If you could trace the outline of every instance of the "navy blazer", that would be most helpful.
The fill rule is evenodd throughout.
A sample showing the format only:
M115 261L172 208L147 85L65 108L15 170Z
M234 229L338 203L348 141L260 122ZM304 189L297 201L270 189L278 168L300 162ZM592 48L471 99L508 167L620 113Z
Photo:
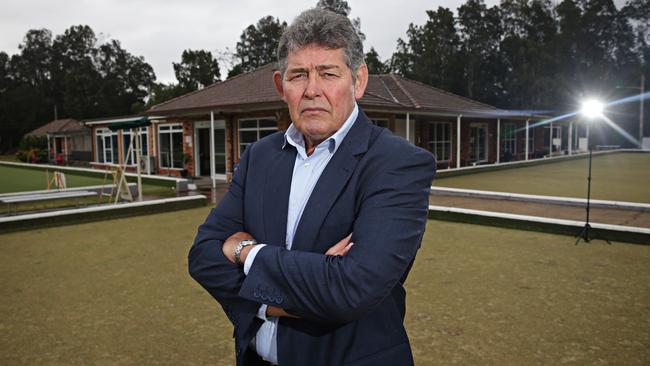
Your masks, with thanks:
M234 327L237 365L248 365L246 350L262 322L255 314L262 303L280 307L301 318L280 318L278 325L278 361L281 366L298 365L320 366L339 365L409 365L414 363L403 323L405 311L405 291L403 286L421 242L427 218L429 189L435 173L435 160L432 154L411 144L387 130L373 125L362 111L318 180L300 220L290 251L285 248L288 204L296 151L293 146L284 143L284 132L279 132L258 141L247 148L225 196L200 227L188 257L190 274L220 303ZM240 267L228 261L221 252L222 243L236 231L245 231L267 246L259 251L247 277ZM354 245L345 257L324 255L326 250L352 232Z

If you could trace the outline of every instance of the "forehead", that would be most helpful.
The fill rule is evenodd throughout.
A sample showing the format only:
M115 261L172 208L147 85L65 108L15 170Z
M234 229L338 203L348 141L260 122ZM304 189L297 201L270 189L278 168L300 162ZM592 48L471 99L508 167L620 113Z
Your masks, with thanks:
M315 45L309 45L290 52L287 56L287 69L290 70L293 68L309 68L326 65L331 66L336 66L342 68L347 68L345 60L345 56L343 48L333 49Z

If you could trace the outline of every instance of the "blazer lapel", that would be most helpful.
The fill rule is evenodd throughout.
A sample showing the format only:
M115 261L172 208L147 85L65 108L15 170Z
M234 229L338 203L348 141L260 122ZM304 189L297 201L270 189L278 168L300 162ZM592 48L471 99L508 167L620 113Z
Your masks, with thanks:
M293 172L295 162L296 150L293 146L288 145L278 152L276 158L268 165L266 173L266 182L264 182L264 193L261 197L264 222L265 242L272 245L285 246L288 208L290 191Z
M312 248L314 241L325 218L354 171L358 162L359 156L367 151L371 130L371 124L361 110L357 119L323 172L315 186L309 198L298 225L292 244L292 249L308 251Z

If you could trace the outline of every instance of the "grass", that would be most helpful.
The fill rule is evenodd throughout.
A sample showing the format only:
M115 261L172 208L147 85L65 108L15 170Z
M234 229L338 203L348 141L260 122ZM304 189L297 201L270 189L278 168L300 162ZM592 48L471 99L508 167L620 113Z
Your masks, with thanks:
M531 194L585 198L587 194L587 183L588 159L577 159L526 167L437 179L433 181L433 186ZM634 153L617 153L594 156L592 166L592 198L596 199L650 203L650 154Z
M47 189L47 183L46 172L41 169L16 167L12 166L0 165L0 193L9 193L40 190ZM103 174L90 175L86 174L78 174L71 172L65 172L66 180L66 184L68 188L107 184L112 184L112 177L109 175L105 181ZM20 204L16 206L18 211L26 211L73 206L77 204L77 200L56 200L52 201L45 201L33 203ZM170 187L143 183L143 194L150 196L173 196L177 193ZM98 198L81 200L84 203L97 203L102 200ZM54 170L48 170L50 181L53 175ZM133 178L129 178L130 182L136 180Z
M609 245L596 241L588 245L573 246L574 238L430 220L421 250L406 285L408 293L406 322L417 365L458 365L609 364L642 365L650 363L650 271L650 247L619 244ZM143 364L196 365L234 365L233 331L218 304L187 275L186 255L199 224L207 217L209 207L191 210L103 222L0 235L0 357L0 364L130 365Z

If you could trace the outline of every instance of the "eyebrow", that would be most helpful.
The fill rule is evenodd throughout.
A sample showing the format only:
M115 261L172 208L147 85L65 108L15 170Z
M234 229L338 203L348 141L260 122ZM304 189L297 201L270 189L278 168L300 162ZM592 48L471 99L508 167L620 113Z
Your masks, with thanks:
M315 70L320 71L334 69L340 69L340 66L332 64L327 64L323 65L317 65ZM293 73L308 72L308 68L302 67L295 67L297 68L292 68L288 70L289 73Z

